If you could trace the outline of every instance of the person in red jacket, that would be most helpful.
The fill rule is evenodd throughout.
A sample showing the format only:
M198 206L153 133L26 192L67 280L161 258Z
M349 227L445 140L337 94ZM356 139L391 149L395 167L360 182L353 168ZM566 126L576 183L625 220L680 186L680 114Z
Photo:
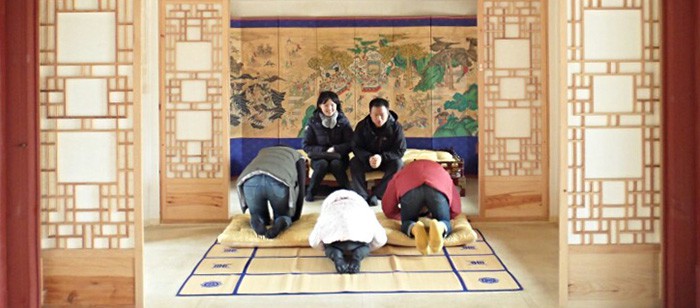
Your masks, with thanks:
M459 191L454 185L448 172L438 163L427 160L416 160L406 166L393 176L388 185L381 203L384 214L389 218L401 220L402 224L401 230L409 236L415 238L417 248L422 254L437 253L441 251L444 244L444 238L451 233L451 225L450 220L461 213L461 203ZM428 215L432 218L429 224L429 231L426 233L426 227L419 219L419 217Z

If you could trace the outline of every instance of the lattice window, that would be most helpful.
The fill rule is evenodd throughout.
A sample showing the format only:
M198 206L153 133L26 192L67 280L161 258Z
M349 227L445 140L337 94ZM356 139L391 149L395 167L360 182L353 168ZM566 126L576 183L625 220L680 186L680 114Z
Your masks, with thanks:
M661 196L660 55L660 13L658 1L651 0L589 1L574 0L568 1L567 74L568 96L567 108L568 122L568 176L567 199L569 222L569 244L640 244L659 243L660 230Z
M547 131L544 126L546 116L545 79L544 81L546 38L543 34L543 4L539 1L490 1L484 0L482 11L484 19L481 25L483 33L483 84L481 92L484 97L480 122L483 128L481 137L483 161L482 167L486 176L535 176L542 175L546 151L544 147Z
M138 54L135 49L135 11L133 0L47 0L40 3L40 139L42 248L134 248L134 239L135 181L137 150L134 124L139 108L134 92L135 82L133 72L137 70Z
M222 53L226 52L221 29L229 27L222 22L222 4L197 4L173 3L165 5L164 46L164 103L163 128L165 137L162 158L165 163L164 171L167 178L223 178L228 176L227 166L228 154L224 142L228 142L227 133L229 116L223 98L224 64Z

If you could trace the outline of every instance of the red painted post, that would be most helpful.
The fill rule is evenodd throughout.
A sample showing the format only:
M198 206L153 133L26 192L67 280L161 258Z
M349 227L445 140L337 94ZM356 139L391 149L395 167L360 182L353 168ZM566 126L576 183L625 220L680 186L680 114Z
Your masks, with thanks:
M0 240L6 249L2 251L0 275L1 299L0 306L13 307L39 307L40 300L39 253L39 167L38 88L38 0L1 0L3 12L0 29L2 33L1 62L0 131L0 178L0 223Z
M700 63L697 49L700 45L699 5L696 0L663 0L662 5L662 51L663 95L662 99L664 152L663 157L663 243L664 255L663 290L665 307L700 307L697 267L700 263L700 246L698 246L700 212L697 208L700 201L700 177L700 165L698 161L700 154L700 130L698 125L699 113Z

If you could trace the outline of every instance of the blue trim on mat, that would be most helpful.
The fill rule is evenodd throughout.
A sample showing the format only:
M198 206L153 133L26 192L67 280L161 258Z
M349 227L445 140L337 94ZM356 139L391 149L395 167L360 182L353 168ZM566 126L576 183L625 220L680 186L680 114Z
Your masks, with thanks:
M293 276L302 275L338 275L338 272L311 272L307 273L301 272L286 272L284 273L248 273L245 275L252 276L274 276L295 275ZM396 270L394 271L361 271L360 274L379 274L402 273L446 273L453 272L450 270L438 270L416 271L408 271ZM200 274L197 275L200 276Z
M250 264L255 256L256 252L257 254L258 247L255 247L240 276L238 281L237 282L233 292L232 295L237 295L241 283L245 277L247 271Z
M524 289L517 279L510 271L500 258L495 252L491 246L486 240L483 234L480 230L476 230L481 236L481 237L484 241L494 253L493 255L496 257L503 267L506 272L511 276L517 285L518 285L519 289L513 289L516 291L524 290Z
M476 16L462 16L458 17L392 17L378 18L368 17L334 18L324 17L314 18L253 18L231 19L230 24L231 28L318 28L343 28L366 27L406 27L429 26L473 27L477 25L477 20Z
M450 293L497 292L520 291L524 290L521 284L510 271L493 249L480 230L475 230L480 236L482 240L477 240L477 242L485 242L493 254L478 254L481 255L494 255L503 267L503 269L495 270L457 270L449 252L446 247L443 247L443 255L433 255L429 257L445 257L451 266L451 270L417 271L363 271L355 275L368 275L394 273L447 273L451 272L456 276L463 290L438 290L406 291L402 290L384 291L351 291L329 292L289 292L267 293L251 293L239 294L239 288L245 276L270 276L293 275L337 275L337 272L303 273L248 273L247 271L258 250L258 246L254 248L240 275L236 273L230 274L223 273L215 274L195 274L195 272L211 250L216 245L216 241L212 244L191 272L179 289L176 295L183 297L216 296L230 295L241 296L266 296L315 295L350 294L401 294L406 293L417 294L424 293L428 294L437 293ZM182 290L189 280L195 276L240 276L232 293L208 294L181 294ZM460 274L470 272L505 272L509 274L518 287L517 289L479 290L469 290ZM317 256L298 256L309 258L326 258ZM393 255L370 255L369 257L391 256ZM280 258L271 256L261 256L260 258ZM418 257L423 255L399 255L402 256L414 256ZM212 259L227 259L225 258L209 258ZM229 257L232 258L243 258L241 257Z
M294 258L328 258L325 256L257 256L258 259L273 258L277 259ZM410 257L442 257L439 255L431 255L427 256L419 255L411 255L391 254L379 254L375 255L370 255L366 258L383 257L393 256Z
M203 262L207 255L211 250L217 243L216 239L213 243L198 262L194 268L192 270L185 281L183 283L176 294L178 296L185 296L180 294L180 293L186 284L190 279L191 277L195 275L194 273L202 262Z
M459 281L462 287L464 292L470 291L467 288L465 283L459 272L454 264L446 247L443 247L443 250L444 254L448 261L451 267L453 272Z

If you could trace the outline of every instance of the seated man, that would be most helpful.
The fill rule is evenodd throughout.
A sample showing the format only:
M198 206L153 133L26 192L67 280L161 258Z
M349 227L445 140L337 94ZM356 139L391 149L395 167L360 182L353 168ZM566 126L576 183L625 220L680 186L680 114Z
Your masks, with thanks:
M389 183L382 201L382 210L388 218L402 220L401 230L410 237L415 237L417 249L423 254L440 252L444 244L444 238L451 233L451 219L461 213L461 202L458 190L454 185L448 172L438 163L427 160L416 160L397 173ZM418 221L420 216L432 216L429 226L429 232L426 233L425 226L422 222Z
M371 251L381 247L387 242L386 231L378 221L374 212L367 205L366 201L355 192L348 190L338 190L329 195L323 202L320 214L312 232L309 237L309 243L312 247L325 250L325 255L333 261L338 273L357 273L360 269L360 263Z
M259 153L243 171L238 180L237 184L241 208L245 214L246 209L250 209L251 221L251 226L258 235L263 235L268 238L274 238L281 232L289 227L293 221L298 220L302 212L306 171L306 163L303 157L294 149L281 146L262 148ZM271 224L271 219L268 208L268 201L272 208L274 219L271 227L267 230L267 226Z
M389 103L385 99L376 98L369 102L370 114L358 123L354 132L352 143L352 149L355 156L350 162L350 168L352 177L351 186L354 191L367 200L370 206L376 206L384 194L388 182L403 165L402 157L407 148L406 141L402 127L398 121L398 115L394 112L389 110ZM370 196L367 191L366 177L365 173L375 169L384 171L384 175L379 184L374 187Z

